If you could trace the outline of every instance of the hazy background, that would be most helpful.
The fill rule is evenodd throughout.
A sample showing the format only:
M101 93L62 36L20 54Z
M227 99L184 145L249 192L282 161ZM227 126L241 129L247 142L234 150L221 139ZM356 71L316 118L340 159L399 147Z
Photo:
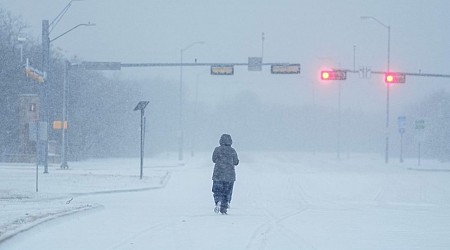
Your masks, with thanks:
M355 51L356 68L368 67L375 71L384 71L387 66L387 29L372 20L362 20L360 16L373 16L391 27L391 71L450 74L449 2L444 0L418 1L389 1L385 0L355 1L287 1L244 1L240 0L212 1L201 0L179 1L161 0L143 1L85 0L72 2L72 6L50 35L51 39L80 23L96 23L94 27L80 27L52 43L51 48L74 60L85 61L116 61L124 63L163 62L180 62L180 50L197 41L204 41L184 51L184 62L247 62L248 57L262 55L262 33L264 33L264 62L278 62L301 63L301 75L271 75L268 66L260 72L248 72L246 67L236 67L234 76L210 76L208 67L184 67L183 75L185 136L186 147L207 149L215 145L221 133L231 133L237 146L246 149L268 148L272 149L335 150L339 131L337 121L339 82L324 82L319 79L319 70L327 68L353 68ZM381 75L374 75L369 79L360 79L357 74L349 74L347 80L341 82L341 134L343 151L366 150L384 152L384 130L386 115L386 88ZM176 151L177 104L180 69L175 68L124 68L119 72L104 72L107 77L128 82L122 88L140 87L141 96L136 96L126 104L131 110L139 99L150 99L149 128L150 148L167 144L167 149ZM391 142L397 141L397 117L437 92L449 91L449 78L408 77L405 84L392 86L390 98ZM20 16L27 24L37 43L41 41L41 25L43 18L52 21L70 1L64 0L0 0L0 7ZM134 128L139 124L138 114L131 113L130 120L124 122ZM125 148L135 150L134 146Z

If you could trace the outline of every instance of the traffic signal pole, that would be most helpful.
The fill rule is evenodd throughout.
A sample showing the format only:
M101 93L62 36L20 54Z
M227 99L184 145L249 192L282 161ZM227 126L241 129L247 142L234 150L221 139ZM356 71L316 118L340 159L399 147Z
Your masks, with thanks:
M40 86L41 105L40 110L39 121L40 119L39 127L44 126L43 130L46 131L45 135L40 136L40 139L38 143L40 150L40 156L37 162L42 161L44 168L44 173L48 173L48 109L47 96L49 80L49 62L50 50L49 27L49 20L43 20L42 23L42 73L47 74L46 78L46 82ZM41 129L38 130L41 131Z
M386 83L386 130L386 134L385 163L387 164L389 161L389 113L390 93L390 83ZM390 72L390 32L391 30L390 25L385 25L382 23L378 21L380 23L388 29L388 36L387 55L387 72Z

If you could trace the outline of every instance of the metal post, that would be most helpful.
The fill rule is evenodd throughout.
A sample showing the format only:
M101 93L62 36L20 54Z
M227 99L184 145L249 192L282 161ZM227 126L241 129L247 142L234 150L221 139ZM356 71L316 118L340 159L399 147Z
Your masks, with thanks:
M36 185L35 189L37 193L38 191L38 185L39 187L38 183L39 179L38 174L39 164L36 164L36 178L35 179Z
M45 82L42 87L43 90L41 96L42 97L41 112L40 120L43 120L48 125L49 119L48 103L47 103L50 79L50 43L66 34L76 28L82 25L89 26L96 24L80 24L51 40L50 39L50 33L55 27L69 9L73 1L82 1L80 0L71 0L66 6L50 24L48 20L42 20L42 73L46 74L46 78ZM48 139L49 129L47 125L47 135L40 143L43 149L44 163L44 173L48 173Z
M183 67L183 54L184 50L182 48L180 51L180 63L181 61L180 70L180 75L179 94L179 153L178 158L180 161L183 160L183 130L182 113L183 115L182 108L182 92L183 88L182 87Z
M385 163L387 164L389 160L389 98L390 84L386 82L386 129L385 134L386 138L385 155ZM361 16L361 19L371 19L375 21L384 27L387 28L388 32L387 56L387 72L391 71L390 70L390 33L391 29L390 25L387 25L382 22L376 18L372 16Z
M182 118L183 112L183 104L182 100L183 90L182 86L183 84L183 55L184 51L188 50L188 49L197 44L204 44L204 42L202 41L198 41L190 44L186 47L185 48L180 50L180 72L179 101L179 127L180 131L179 138L179 153L178 158L180 161L183 160L183 136L184 138L183 131L183 116Z
M140 179L144 178L143 177L143 166L144 148L144 109L141 109L141 144L140 161Z
M400 161L402 164L404 160L403 159L403 133L400 133L401 137L400 138Z
M389 114L390 90L390 83L386 83L386 99L387 97L386 104L386 140L385 163L387 164L389 161ZM387 26L388 32L388 37L387 56L387 72L390 72L390 26Z
M38 175L39 167L39 154L40 156L39 147L39 133L39 121L36 121L36 176L35 180L36 184L36 192L38 192L38 183L39 179Z
M69 69L70 66L68 61L66 61L65 64L64 78L63 85L63 95L62 116L61 123L62 121L61 134L61 166L59 166L63 169L68 169L68 166L66 156L66 126L65 126L67 118L67 102L66 98L68 81L69 81L68 77L69 77L68 73Z
M262 42L262 48L261 57L263 61L264 59L263 60L264 56L264 45L265 35L263 31L262 34L262 38L261 36Z
M197 125L198 111L198 90L199 78L200 74L197 74L196 77L195 97L194 112L194 122L193 131L191 137L192 137L191 142L191 157L194 157L195 146L197 130L198 123Z
M418 145L418 164L420 167L421 161L421 143L419 140Z
M342 89L341 81L339 81L339 86L338 103L338 130L337 147L337 158L340 159L340 155L341 139L341 87Z
M145 123L144 110L147 105L148 105L149 101L140 101L134 109L134 111L140 110L141 112L141 130L140 153L140 179L144 178L143 177L143 165L144 149L145 129Z
M43 20L42 23L42 70L45 75L46 73L46 79L44 83L41 88L42 89L41 94L42 102L40 112L41 113L40 120L48 124L48 118L47 95L47 91L49 83L49 59L50 53L49 24L49 20ZM44 173L48 173L48 138L42 138L39 142L41 146L42 151L44 160ZM48 130L47 132L48 135ZM47 128L48 129L48 125Z

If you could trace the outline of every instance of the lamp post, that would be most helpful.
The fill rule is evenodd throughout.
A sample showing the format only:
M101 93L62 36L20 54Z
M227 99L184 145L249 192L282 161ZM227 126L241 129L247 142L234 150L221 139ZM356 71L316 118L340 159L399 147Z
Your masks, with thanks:
M62 109L61 130L62 130L61 135L61 163L60 168L64 169L68 169L67 157L67 141L66 143L67 138L67 134L66 130L68 126L67 123L67 87L69 83L69 70L72 64L66 61L65 64L64 74L63 89L63 102ZM93 24L89 22L90 23L84 24L79 24L51 40L50 39L50 43L70 32L77 28L81 26L95 26L95 24Z
M387 164L389 161L389 101L390 83L386 83L386 125L385 138L386 142L385 149L385 163ZM391 29L390 25L387 25L382 22L376 18L372 16L361 16L361 19L369 19L373 20L382 26L386 28L388 32L387 51L387 72L390 72L390 33Z
M204 42L202 41L198 41L190 44L183 49L180 50L180 73L179 100L179 151L179 157L178 157L180 161L183 160L183 124L182 113L183 115L182 109L183 105L182 104L182 93L183 87L182 89L183 75L183 56L184 52L195 45L200 44L204 44Z
M64 72L63 91L63 105L62 109L61 130L61 163L60 168L65 169L69 168L68 167L66 155L67 155L66 149L66 133L67 125L66 127L67 121L67 96L66 98L67 92L67 87L69 79L69 75L68 73L70 65L70 62L66 61L65 64Z

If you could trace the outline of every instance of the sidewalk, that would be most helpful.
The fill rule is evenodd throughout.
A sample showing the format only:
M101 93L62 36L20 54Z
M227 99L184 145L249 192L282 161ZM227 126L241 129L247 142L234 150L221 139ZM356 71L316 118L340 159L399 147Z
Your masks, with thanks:
M78 212L101 207L102 205L86 201L83 197L107 193L140 191L165 187L170 175L166 168L176 166L176 162L170 162L162 160L145 161L144 170L144 177L140 180L140 164L139 159L103 159L69 163L69 170L61 170L58 165L50 165L48 174L43 174L43 167L39 165L38 174L38 192L36 192L36 165L28 164L20 164L0 163L0 243L20 232L25 231L39 224L52 219Z

